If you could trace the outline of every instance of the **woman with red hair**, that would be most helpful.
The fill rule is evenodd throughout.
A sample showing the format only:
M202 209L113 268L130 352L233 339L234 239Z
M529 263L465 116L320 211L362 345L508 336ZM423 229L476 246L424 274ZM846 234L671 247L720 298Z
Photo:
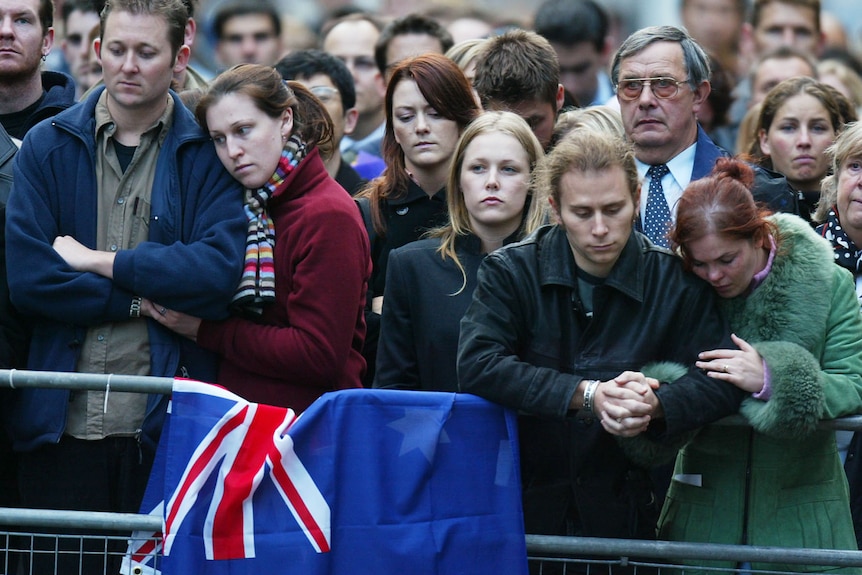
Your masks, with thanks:
M697 365L711 376L750 392L740 410L750 426L707 426L678 454L672 482L659 523L659 538L699 542L839 549L856 549L846 482L833 431L818 429L818 421L862 411L862 323L851 274L832 263L832 249L803 219L787 214L770 215L755 204L750 192L754 176L751 168L740 160L721 158L710 176L689 184L678 205L677 223L669 238L682 255L686 267L713 286L734 332L738 349L722 349L703 352ZM795 570L794 566L754 564L755 569Z
M388 83L385 99L386 124L382 145L382 154L387 166L383 174L371 182L357 197L371 242L372 275L370 280L366 316L368 328L364 352L368 365L365 382L373 381L377 344L389 252L417 239L429 230L445 224L448 220L445 186L453 153L462 131L480 112L467 78L453 61L440 54L426 54L401 61L394 69Z

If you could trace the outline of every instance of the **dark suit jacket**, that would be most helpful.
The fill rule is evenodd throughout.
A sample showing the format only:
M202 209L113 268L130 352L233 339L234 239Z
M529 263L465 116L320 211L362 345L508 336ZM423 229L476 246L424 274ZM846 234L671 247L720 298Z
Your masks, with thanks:
M755 172L755 181L752 189L752 193L756 201L764 203L774 212L784 212L799 215L799 206L797 196L787 180L782 174L767 169L760 166L753 165ZM729 153L715 144L699 125L691 180L693 181L703 178L711 172L716 161L721 157L729 157Z

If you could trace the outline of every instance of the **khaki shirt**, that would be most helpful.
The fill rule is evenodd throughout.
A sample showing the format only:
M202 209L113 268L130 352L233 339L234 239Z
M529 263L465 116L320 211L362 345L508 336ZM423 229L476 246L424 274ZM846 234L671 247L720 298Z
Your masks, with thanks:
M148 238L151 193L161 146L171 126L174 106L172 98L168 97L166 110L159 120L144 133L125 172L121 168L114 146L115 125L107 108L107 94L105 90L95 108L96 128L96 174L98 185L97 250L115 252L122 249L133 249ZM89 327L77 366L77 372L103 374L150 375L150 353L146 318L142 317L125 321L106 323ZM113 435L136 435L145 417L147 394L116 392L105 392L74 392L69 406L66 433L76 438L94 440Z

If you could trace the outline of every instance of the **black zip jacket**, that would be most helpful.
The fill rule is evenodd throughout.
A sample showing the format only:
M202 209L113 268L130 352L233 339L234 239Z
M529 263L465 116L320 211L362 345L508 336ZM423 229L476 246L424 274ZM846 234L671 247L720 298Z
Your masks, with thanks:
M668 251L654 246L641 234L633 232L605 283L593 289L593 317L589 320L578 307L576 265L563 227L545 226L523 241L489 254L480 267L474 297L461 323L458 363L459 389L520 410L519 428L526 527L527 532L591 536L653 538L658 505L648 472L626 459L613 436L604 431L598 419L568 412L571 399L581 379L608 380L627 370L640 371L648 362L669 361L691 366L685 376L657 390L665 418L651 422L649 433L659 438L677 435L737 412L744 393L731 385L706 376L693 366L699 351L718 348L733 348L729 328L717 309L712 287L683 270L681 260Z

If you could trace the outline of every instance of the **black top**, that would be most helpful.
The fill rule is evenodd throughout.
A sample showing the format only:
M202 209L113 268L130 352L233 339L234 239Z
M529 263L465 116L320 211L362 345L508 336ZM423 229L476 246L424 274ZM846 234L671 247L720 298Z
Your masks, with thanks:
M334 178L338 184L339 184L352 196L356 194L367 184L367 180L363 179L349 163L342 159L339 168Z
M455 247L460 262L464 269L464 275L451 258L443 259L438 251L442 241L438 238L416 241L392 251L389 257L385 295L377 357L377 370L373 387L457 392L456 361L461 318L469 305L476 285L476 273L485 255L481 250L481 241L474 235L457 237ZM515 241L517 232L506 239L504 243Z
M384 294L388 258L391 251L421 238L424 233L430 229L445 224L448 218L445 188L441 188L431 197L411 180L406 192L403 196L382 202L381 206L386 227L385 234L374 237L371 243L371 252L373 267L369 288L371 292L371 298Z
M6 114L0 114L0 123L8 134L20 140L24 138L29 127L29 121L31 116L38 111L45 97L44 92L41 97L32 104L19 111Z

